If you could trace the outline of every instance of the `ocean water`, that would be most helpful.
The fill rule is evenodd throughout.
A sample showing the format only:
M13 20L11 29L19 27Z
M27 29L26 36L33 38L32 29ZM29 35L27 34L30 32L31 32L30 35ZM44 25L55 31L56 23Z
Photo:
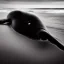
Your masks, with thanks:
M63 44L64 44L64 13L45 13L39 12L41 13L37 13L35 14L39 17L42 22L43 24L44 22L44 24L50 33L52 35L56 38L59 39L57 40Z

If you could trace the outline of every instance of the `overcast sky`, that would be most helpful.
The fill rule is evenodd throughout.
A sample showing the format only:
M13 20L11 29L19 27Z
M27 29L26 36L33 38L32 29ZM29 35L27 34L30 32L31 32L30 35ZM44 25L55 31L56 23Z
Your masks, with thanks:
M14 0L15 1L64 1L64 0ZM12 0L12 1L13 1L13 0Z
M34 3L34 1L38 2L43 1L64 1L64 0L0 0L1 1L33 1Z
M64 8L64 0L0 0L0 8ZM3 1L3 2L2 3L2 1ZM13 1L14 1L14 2L13 3Z

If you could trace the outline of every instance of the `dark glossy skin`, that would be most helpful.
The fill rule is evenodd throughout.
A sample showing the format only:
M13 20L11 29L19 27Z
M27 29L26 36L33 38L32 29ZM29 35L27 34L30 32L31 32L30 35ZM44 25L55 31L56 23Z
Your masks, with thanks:
M9 14L8 15L8 19L12 19L12 27L18 32L24 35L29 37L30 38L34 39L38 39L37 32L41 29L45 30L44 26L40 20L41 19L39 19L35 16L34 15L23 12L19 11L14 11Z

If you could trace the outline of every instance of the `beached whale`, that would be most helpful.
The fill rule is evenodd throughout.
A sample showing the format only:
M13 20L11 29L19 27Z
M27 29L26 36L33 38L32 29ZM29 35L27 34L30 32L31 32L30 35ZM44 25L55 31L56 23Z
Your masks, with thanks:
M13 28L15 31L21 34L26 36L31 39L38 40L47 40L59 47L60 49L64 50L64 45L62 44L54 37L47 31L44 25L39 18L32 14L21 11L13 11L9 13L7 17L7 19L2 20L1 19L0 24L6 24Z

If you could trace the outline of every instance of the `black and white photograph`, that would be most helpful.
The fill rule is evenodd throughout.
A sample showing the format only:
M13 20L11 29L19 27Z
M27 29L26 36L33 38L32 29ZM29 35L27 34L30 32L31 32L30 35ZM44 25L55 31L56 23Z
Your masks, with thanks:
M0 64L64 64L64 0L0 0Z

